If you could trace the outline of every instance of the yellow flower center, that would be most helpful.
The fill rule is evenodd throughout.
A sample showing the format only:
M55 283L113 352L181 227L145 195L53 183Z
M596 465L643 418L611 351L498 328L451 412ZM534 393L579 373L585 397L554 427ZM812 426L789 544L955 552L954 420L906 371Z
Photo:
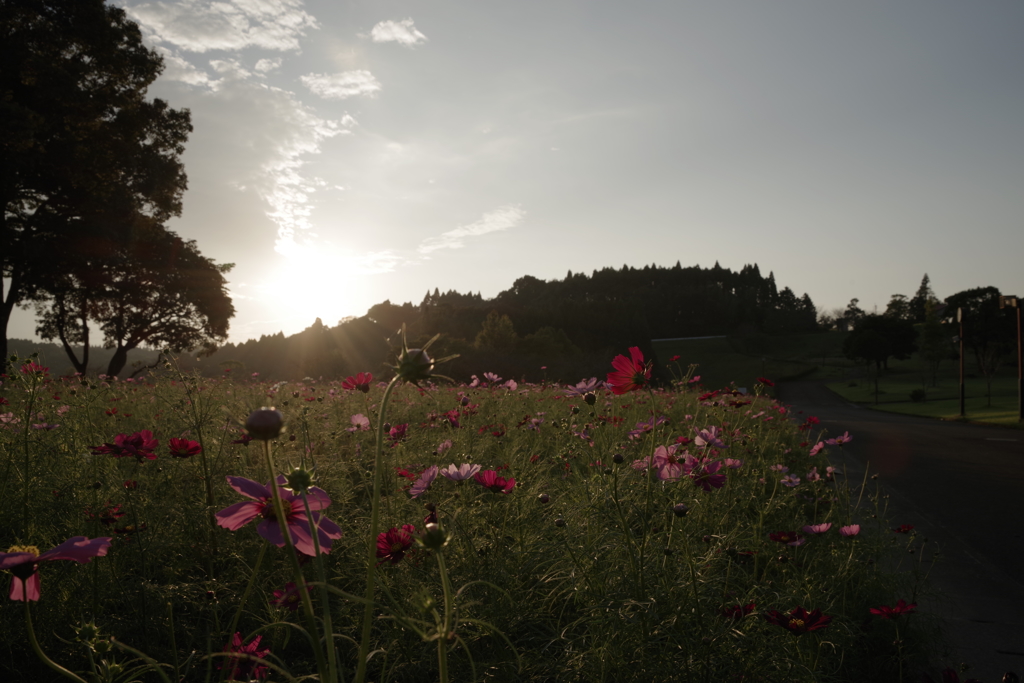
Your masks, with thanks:
M14 545L9 548L8 553L30 553L36 556L38 556L40 553L39 549L35 546L25 545Z
M399 542L396 542L391 545L390 550L393 553L397 552L403 549L405 545Z
M802 629L805 625L805 623L802 619L794 618L789 621L789 627L796 629Z

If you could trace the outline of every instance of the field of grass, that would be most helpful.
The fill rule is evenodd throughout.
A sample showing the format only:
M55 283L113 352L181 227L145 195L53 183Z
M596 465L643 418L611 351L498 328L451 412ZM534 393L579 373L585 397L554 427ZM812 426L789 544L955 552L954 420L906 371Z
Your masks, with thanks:
M475 386L389 384L306 380L271 384L252 378L201 378L166 369L133 382L56 378L27 363L0 390L0 548L0 566L12 570L13 598L0 604L0 676L6 680L59 681L58 665L81 681L456 681L893 681L913 678L940 646L930 615L909 613L881 619L869 610L914 601L925 589L915 535L894 534L873 489L832 473L826 449L811 453L825 435L812 423L792 424L782 407L765 397L721 393L703 398L694 390L569 393L555 385L517 385L492 376ZM252 410L269 403L282 410L288 431L264 430L250 416L248 437L241 427ZM277 520L287 520L298 548L291 550ZM38 579L39 601L18 600ZM284 489L263 485L287 473Z

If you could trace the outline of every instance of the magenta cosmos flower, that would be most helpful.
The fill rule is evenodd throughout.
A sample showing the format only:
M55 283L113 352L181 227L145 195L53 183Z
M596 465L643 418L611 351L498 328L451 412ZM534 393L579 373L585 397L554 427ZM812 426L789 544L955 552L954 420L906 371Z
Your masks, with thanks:
M807 632L823 628L830 624L832 617L822 614L820 610L816 609L810 612L803 608L798 606L786 615L774 609L764 615L767 622L789 630L793 635L801 635Z
M0 569L12 571L12 579L9 598L16 601L38 601L40 597L40 580L38 574L38 567L41 562L57 560L69 560L84 564L88 562L94 557L106 556L111 544L111 537L105 537L92 539L82 536L76 536L41 554L35 546L13 546L8 553L0 553Z
M794 547L800 546L806 542L804 538L795 532L787 531L781 531L779 532L773 532L769 533L770 540L785 544Z
M219 670L230 669L228 680L264 680L269 672L269 667L259 661L266 657L270 652L269 648L258 648L263 636L257 636L247 644L244 644L240 633L236 632L233 637L230 645L226 647L224 651L240 655L225 658L226 662L218 666Z
M314 523L318 528L318 539L321 552L328 553L333 541L341 537L343 533L338 525L318 512L330 504L330 499L323 490L315 486L310 488L306 497L313 519L307 518L302 497L283 487L285 480L283 475L276 478L286 517L286 523L293 543L298 551L310 556L316 555L311 531ZM265 485L240 477L228 476L227 480L230 486L239 493L254 500L236 503L215 514L220 526L233 531L258 518L257 532L267 540L281 548L285 543L281 526L276 518L270 482Z
M201 453L202 449L198 442L183 438L171 438L169 441L169 447L170 455L177 458L188 458Z
M645 364L643 355L639 347L630 347L629 351L631 356L628 360L624 355L618 355L613 359L612 364L616 371L607 374L607 382L614 394L621 395L642 388L648 384L652 371L653 363L649 362Z
M342 382L342 388L348 390L353 390L357 389L364 393L368 393L370 389L370 385L373 379L373 375L369 372L365 373L361 372L354 376L350 376Z
M134 457L140 462L144 459L155 460L157 456L154 451L159 444L150 430L142 430L131 435L121 434L116 435L113 444L105 443L96 447L91 447L93 454L110 454L117 458L126 457Z
M812 525L807 525L802 528L802 532L809 534L819 534L827 532L832 527L832 523L828 522Z
M418 498L428 490L438 474L438 468L435 464L424 470L419 476L409 490L409 492L412 498Z
M849 525L840 527L840 534L845 537L849 537L858 535L860 531L860 525L854 524Z
M386 532L382 532L378 535L376 556L380 559L379 565L389 561L393 564L397 564L405 556L412 544L416 529L414 525L406 524L399 529L393 527Z
M726 474L717 474L723 465L721 461L710 461L705 457L697 458L687 453L684 460L683 468L685 472L693 481L695 485L708 492L713 488L722 488L727 480Z
M510 477L507 479L499 476L495 470L487 470L474 476L475 480L491 492L511 493L515 485L515 479Z

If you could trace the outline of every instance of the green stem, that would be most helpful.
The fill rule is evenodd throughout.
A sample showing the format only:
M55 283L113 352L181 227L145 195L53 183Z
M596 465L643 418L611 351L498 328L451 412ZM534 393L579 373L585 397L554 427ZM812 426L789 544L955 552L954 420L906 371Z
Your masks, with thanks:
M315 618L309 593L305 586L303 576L290 531L287 525L287 518L276 477L269 441L263 440L265 459L268 470L276 519L281 529L286 544L287 554L291 563L296 585L303 603L303 610L321 681L326 681L328 672L323 651L316 636L317 631Z
M266 544L260 544L260 550L256 561L254 565L247 585L234 616L231 622L228 633L230 638L236 631L238 623L245 605L253 590L256 577L260 568L266 552Z
M442 551L438 550L435 554L442 583L444 598L444 615L441 633L438 634L438 651L439 679L440 683L448 683L447 648L448 636L452 629L452 616L454 609L451 587Z
M307 496L303 493L302 498L307 518L310 522L315 555L315 560L320 588L322 607L322 618L328 662L330 681L334 683L338 680L337 671L336 649L334 645L334 637L329 595L325 570L318 537L319 530L318 525L313 523L313 516L310 509Z
M30 602L27 595L27 580L23 582L25 594L22 596L25 602L26 628L30 643L34 652L48 667L65 677L80 683L86 683L86 681L72 672L66 669L49 658L42 650L35 636L30 611Z
M355 683L363 683L365 677L370 645L370 639L374 608L376 544L379 523L383 460L383 426L385 422L386 409L392 392L399 380L397 376L388 383L383 395L378 416L374 470L374 480L371 507L371 517L367 550L366 604L363 619L361 641Z

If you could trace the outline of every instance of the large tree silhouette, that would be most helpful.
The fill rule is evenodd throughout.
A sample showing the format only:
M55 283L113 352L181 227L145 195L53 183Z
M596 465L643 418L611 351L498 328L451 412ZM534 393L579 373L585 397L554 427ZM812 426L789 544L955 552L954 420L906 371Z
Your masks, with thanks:
M88 253L97 258L116 254L116 246L124 244L142 218L160 223L179 212L186 179L179 157L191 128L188 110L172 110L163 100L145 100L146 89L163 68L160 55L144 46L138 26L127 19L122 9L105 5L103 1L46 2L42 0L2 0L0 9L0 138L0 197L4 205L0 236L0 261L8 284L0 314L4 332L0 357L7 360L7 325L14 306L49 299L58 308L78 307L67 292L81 289L81 281L70 288L64 277Z

